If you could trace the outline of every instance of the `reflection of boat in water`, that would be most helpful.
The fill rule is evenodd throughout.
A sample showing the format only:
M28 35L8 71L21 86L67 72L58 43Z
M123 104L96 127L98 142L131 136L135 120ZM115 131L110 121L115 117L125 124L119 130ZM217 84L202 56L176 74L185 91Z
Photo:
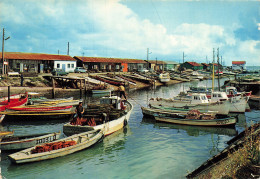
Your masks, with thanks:
M184 125L172 124L155 122L151 122L151 120L146 118L143 118L143 122L148 123L153 123L155 128L168 129L173 129L182 130L186 131L188 135L192 136L196 136L210 134L216 134L223 135L234 136L238 134L238 133L235 128L235 127L228 128L226 127L214 127L196 126L192 126Z
M112 151L124 149L122 148L125 143L126 139L126 137L130 136L133 133L131 133L129 125L128 125L123 128L115 132L110 135L106 136L103 140L102 146L103 145L105 151L107 152Z

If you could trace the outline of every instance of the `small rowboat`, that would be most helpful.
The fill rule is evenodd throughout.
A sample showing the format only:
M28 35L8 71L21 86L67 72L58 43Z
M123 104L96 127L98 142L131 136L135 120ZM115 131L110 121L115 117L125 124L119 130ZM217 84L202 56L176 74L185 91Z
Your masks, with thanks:
M233 126L235 125L237 121L236 117L229 117L213 119L205 119L207 120L199 119L188 119L179 117L177 118L170 117L164 116L162 116L158 115L160 116L155 116L155 120L161 122L171 123L178 124L186 125L203 126L213 126L217 127L218 126Z
M60 138L61 132L46 134L31 135L23 136L16 136L4 137L0 143L0 149L3 150L16 150L23 149L35 146L41 144L54 141Z
M49 143L44 145L45 146L38 146L29 148L10 155L8 156L11 161L18 164L23 163L33 162L50 159L59 157L74 153L75 152L85 149L95 144L100 140L103 138L103 130L94 130L92 131L86 132L70 136L70 137L65 138L58 140L53 143ZM59 143L69 143L69 145L64 145L61 149ZM43 149L43 150L36 152L34 152L38 150L36 149ZM52 146L52 148L48 148L48 146Z

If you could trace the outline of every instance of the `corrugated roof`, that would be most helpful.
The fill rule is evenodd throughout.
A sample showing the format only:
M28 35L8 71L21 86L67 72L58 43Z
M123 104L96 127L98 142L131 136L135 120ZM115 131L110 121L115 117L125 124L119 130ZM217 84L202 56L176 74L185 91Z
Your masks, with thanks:
M232 61L232 65L233 64L239 65L246 64L246 61Z
M68 55L60 55L48 54L34 53L30 53L14 52L5 52L4 54L4 58L7 59L11 59L28 60L55 60L70 61L74 61L76 60L72 57ZM2 53L0 53L1 55L2 57Z
M91 62L106 63L145 63L145 61L144 60L134 59L128 59L118 58L114 58L98 57L84 57L77 56L73 57L76 58L84 62Z
M193 66L202 66L202 65L195 62L186 62L192 65Z

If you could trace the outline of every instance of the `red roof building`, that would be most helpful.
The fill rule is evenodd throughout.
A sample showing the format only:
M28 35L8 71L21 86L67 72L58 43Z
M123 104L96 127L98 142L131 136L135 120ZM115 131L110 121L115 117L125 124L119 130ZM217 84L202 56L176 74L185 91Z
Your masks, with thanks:
M136 70L144 67L142 66L147 63L144 60L136 59L115 58L97 57L86 57L74 56L74 57L77 61L77 65L80 66L82 66L88 69L88 70L101 71L122 71L124 72Z
M232 61L232 69L235 70L244 70L247 68L245 67L246 61Z
M4 54L4 58L8 65L6 65L5 69L5 73L10 71L21 72L34 72L38 73L49 72L53 70L54 68L63 69L64 71L71 72L76 68L76 60L70 56L68 55L47 54L37 53L32 53L12 52L5 52ZM2 68L2 64L1 63L0 68ZM1 57L3 53L0 53Z

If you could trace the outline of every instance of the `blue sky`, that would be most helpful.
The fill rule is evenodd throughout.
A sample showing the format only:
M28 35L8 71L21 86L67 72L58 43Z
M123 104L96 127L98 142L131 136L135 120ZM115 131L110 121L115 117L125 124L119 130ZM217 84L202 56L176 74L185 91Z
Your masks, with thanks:
M0 5L1 9L0 14L0 26L1 30L5 28L5 36L12 36L5 43L5 51L10 52L24 52L57 54L59 49L59 54L67 54L67 43L70 42L70 56L84 56L107 57L126 58L147 59L147 48L150 49L149 59L153 59L182 62L183 51L185 54L185 60L200 62L212 61L213 57L213 49L219 48L219 53L226 65L231 65L232 61L243 60L247 61L247 65L260 65L260 13L259 9L260 2L254 1L191 1L155 0L63 0L1 0Z

